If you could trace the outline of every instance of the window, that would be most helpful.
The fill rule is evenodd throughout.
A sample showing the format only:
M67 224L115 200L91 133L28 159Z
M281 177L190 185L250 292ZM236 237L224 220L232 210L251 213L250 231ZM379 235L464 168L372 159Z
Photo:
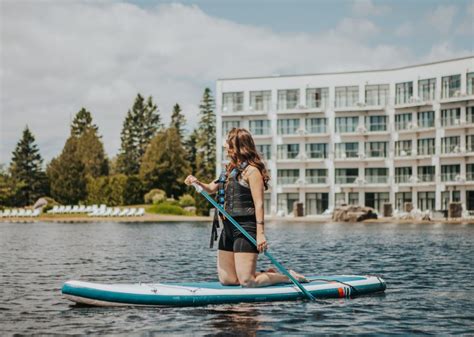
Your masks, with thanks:
M244 92L231 92L229 93L223 93L223 113L228 113L244 111L243 110Z
M423 128L425 128L434 127L435 117L434 111L425 111L421 112L418 112L417 115L417 119L418 127Z
M277 145L277 153L278 159L296 159L299 153L299 144L285 144L281 145Z
M251 91L250 94L250 106L249 108L254 111L263 111L265 112L270 110L271 108L271 91L269 90L267 91Z
M366 142L365 145L365 153L367 157L374 158L381 157L379 158L384 158L387 156L387 152L388 142Z
M348 195L348 204L351 205L359 205L359 193L357 192L349 192Z
M279 193L277 196L277 209L279 213L281 212L285 214L292 214L293 210L293 205L294 203L299 201L299 194L297 193Z
M388 168L366 168L365 171L365 179L369 184L373 183L377 184L378 183L387 183L388 181Z
M466 135L466 151L469 152L474 152L474 135Z
M356 116L354 117L336 117L335 120L335 131L338 133L345 133L356 132L358 125L358 117Z
M459 125L460 123L460 108L453 108L451 109L442 109L441 112L441 122L442 126L448 126Z
M306 89L306 106L309 108L326 108L328 104L329 90L328 88L310 88Z
M474 95L474 72L470 72L472 73L467 73L467 86L466 84L467 90L467 95Z
M270 133L270 121L268 120L250 120L249 123L249 127L250 131L254 136L263 135L269 135Z
M441 153L445 154L454 153L458 153L460 150L460 136L452 136L450 137L442 137L441 140Z
M460 165L458 164L456 165L441 165L441 181L446 182L451 181L456 181L456 177L459 176L460 172Z
M380 192L376 193L368 192L370 193L365 193L365 205L369 207L371 207L375 210L381 213L383 212L383 204L389 202L389 193L387 192Z
M410 128L412 124L412 113L405 113L403 114L396 114L395 117L395 126L396 130L406 130Z
M418 181L421 182L434 182L435 174L435 166L420 166L417 168L418 176Z
M410 178L412 175L412 167L396 167L395 170L395 182L398 183L408 183L410 182Z
M428 79L420 80L418 82L418 93L422 101L433 101L435 98L436 78L430 78L432 79Z
M328 199L328 193L306 193L306 201L305 205L306 215L312 215L321 214L327 209L329 204Z
M298 179L299 179L299 170L297 169L278 169L277 172L277 184L280 185L296 184Z
M470 106L472 107L466 107L466 122L469 123L474 123L474 106Z
M265 160L270 160L271 158L271 145L269 144L257 144L256 147L257 150Z
M269 193L264 193L264 214L267 215L271 214L271 194Z
M327 119L325 118L307 118L306 121L306 131L311 134L327 133Z
M383 116L367 116L365 117L365 121L366 127L369 132L382 131L386 131L387 129L386 116L381 115Z
M298 107L299 103L299 89L292 89L288 90L278 90L278 110L288 110L295 109Z
M413 82L403 82L405 83L400 83L396 84L396 104L404 104L409 103L411 98L413 95Z
M441 98L446 99L444 98L449 98L458 96L460 93L461 79L461 75L454 75L450 76L442 77L441 86L442 91L441 94Z
M412 192L396 192L395 195L395 205L396 209L401 210L405 210L405 203L412 203Z
M460 191L450 191L445 191L441 192L441 205L443 210L448 210L449 208L449 203L452 202L459 202L460 200Z
M336 100L335 103L335 107L352 107L356 105L357 102L358 104L359 98L359 87L357 86L347 86L343 87L336 87L335 90L335 96Z
M307 157L313 159L320 158L322 159L327 158L327 144L325 143L313 143L309 144L306 144L306 153Z
M240 121L226 121L222 122L222 135L223 137L227 137L227 134L234 128L239 128L240 126Z
M474 179L474 164L466 164L466 180L471 181L473 181Z
M383 84L381 85L366 85L365 88L365 101L367 105L372 106L384 106L388 104L389 98L389 85L387 84Z
M359 154L358 145L360 145L356 142L351 142L349 143L339 143L335 144L335 157L343 159L348 158L358 158Z
M311 184L326 184L327 182L327 169L306 169L306 183Z
M335 193L335 202L336 206L341 206L345 204L346 204L345 195L344 191L339 193Z
M338 168L336 169L335 170L335 183L338 184L350 184L355 183L355 181L358 177L359 173L358 172L358 168Z
M412 140L402 140L400 141L395 141L395 156L399 156L403 157L404 156L410 156L412 153Z
M435 153L435 138L426 138L422 139L418 139L417 142L417 154L420 155L434 155Z
M418 207L421 211L430 210L434 210L435 208L435 192L431 191L432 192L418 192Z
M278 133L279 135L283 135L296 134L300 126L300 120L298 119L279 119L277 123L278 129Z

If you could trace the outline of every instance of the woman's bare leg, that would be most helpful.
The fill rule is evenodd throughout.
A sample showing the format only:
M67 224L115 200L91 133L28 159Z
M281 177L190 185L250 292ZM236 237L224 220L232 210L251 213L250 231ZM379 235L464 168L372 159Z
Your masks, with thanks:
M218 274L219 280L222 285L240 285L236 272L234 258L234 253L232 252L222 250L218 250L218 255L217 264Z
M252 253L235 253L234 255L236 272L239 284L245 287L260 287L272 285L280 283L286 283L291 282L288 277L282 274L272 271L268 272L256 273L256 267L258 254ZM303 282L304 276L298 274L291 271L294 276L298 276Z

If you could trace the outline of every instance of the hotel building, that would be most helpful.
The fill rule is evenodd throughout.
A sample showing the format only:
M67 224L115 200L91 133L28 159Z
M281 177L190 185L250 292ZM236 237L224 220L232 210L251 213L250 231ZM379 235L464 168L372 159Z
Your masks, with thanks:
M392 69L285 76L221 79L217 81L216 100L217 122L217 174L226 160L222 145L228 131L234 127L247 128L253 134L258 148L266 161L271 174L271 188L265 193L265 211L270 214L291 214L294 201L303 202L306 215L322 214L326 209L345 203L370 206L381 212L384 203L391 203L394 209L403 209L404 202L410 202L419 210L444 210L451 201L461 201L466 209L474 211L474 56L457 59Z

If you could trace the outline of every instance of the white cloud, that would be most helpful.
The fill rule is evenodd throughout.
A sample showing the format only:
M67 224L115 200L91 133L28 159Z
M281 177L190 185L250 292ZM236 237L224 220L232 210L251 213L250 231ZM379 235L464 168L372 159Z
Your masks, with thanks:
M355 0L352 9L353 13L359 16L375 16L384 15L390 12L391 8L389 6L385 5L376 5L370 0Z
M426 62L433 61L437 61L445 59L457 58L463 56L472 55L472 50L467 49L461 50L455 48L451 42L445 41L438 44L432 46L429 52L426 56Z
M436 30L443 34L447 34L450 30L452 26L454 18L458 10L457 6L451 5L440 5L434 9L428 12L425 18L426 22L432 26Z
M167 123L173 106L177 101L182 106L191 129L196 125L198 118L198 105L204 88L209 85L214 91L216 78L228 77L366 69L411 64L417 60L407 48L381 44L369 45L365 38L378 34L379 28L367 20L344 19L332 29L318 34L302 33L277 33L257 26L239 24L207 15L197 7L174 4L145 9L129 4L114 2L54 2L2 1L0 82L2 95L0 99L1 122L0 129L0 163L7 162L26 122L35 134L42 154L48 160L59 153L69 132L70 119L83 105L91 111L103 137L108 155L115 156L120 144L120 135L123 119L137 92L154 97Z
M401 37L406 37L414 33L414 27L412 23L410 22L405 22L396 28L394 32L396 36Z

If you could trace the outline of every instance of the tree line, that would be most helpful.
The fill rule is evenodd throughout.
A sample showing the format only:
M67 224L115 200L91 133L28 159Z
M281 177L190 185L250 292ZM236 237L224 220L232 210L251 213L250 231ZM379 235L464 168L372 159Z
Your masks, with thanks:
M177 198L190 190L182 183L187 174L192 174L205 181L213 179L215 175L216 149L214 100L210 88L205 88L199 107L200 119L197 128L187 134L184 128L186 121L179 104L174 105L169 126L164 125L157 105L151 96L147 98L138 93L123 122L121 133L121 146L119 152L114 158L110 159L106 155L98 126L94 124L91 112L83 107L75 116L70 127L70 134L60 154L52 159L44 169L41 155L33 134L27 125L13 152L9 167L0 167L0 206L19 207L31 205L40 197L50 197L60 204L91 204L104 203L110 206L140 204L144 202L144 194L153 189L162 189L168 197ZM198 214L204 214L208 209L207 204L200 198L196 198Z

